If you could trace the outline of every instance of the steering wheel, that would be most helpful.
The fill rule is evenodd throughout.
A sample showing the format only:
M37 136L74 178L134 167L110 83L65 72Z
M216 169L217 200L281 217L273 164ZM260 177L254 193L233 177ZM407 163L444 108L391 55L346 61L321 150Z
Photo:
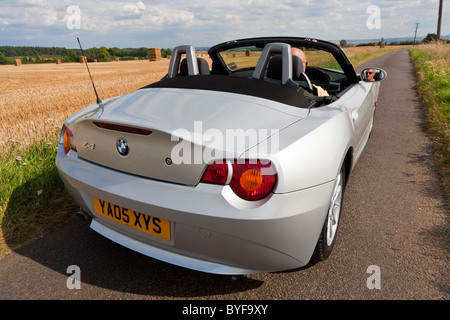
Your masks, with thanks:
M319 86L325 90L327 90L331 79L329 75L325 72L319 68L315 67L307 67L305 71L306 75L308 76L312 83L318 86Z

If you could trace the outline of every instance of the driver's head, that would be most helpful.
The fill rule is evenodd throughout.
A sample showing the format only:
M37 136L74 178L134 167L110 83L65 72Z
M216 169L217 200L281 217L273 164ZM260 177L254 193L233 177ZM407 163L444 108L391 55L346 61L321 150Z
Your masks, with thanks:
M293 47L292 46L291 50L293 57L294 55L298 57L302 60L303 64L303 70L307 69L306 68L306 65L307 61L306 57L304 53L301 49Z
M368 69L366 73L366 80L370 81L374 81L375 80L374 78L375 74L375 70L371 68L372 69Z

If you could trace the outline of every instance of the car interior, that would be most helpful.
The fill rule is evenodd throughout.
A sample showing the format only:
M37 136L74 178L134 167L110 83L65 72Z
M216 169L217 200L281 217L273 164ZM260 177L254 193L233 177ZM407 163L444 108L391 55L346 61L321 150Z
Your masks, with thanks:
M306 56L311 55L311 56L326 55L326 59L325 64L332 65L335 69L323 67L319 61L314 66L308 65L303 70L303 61L297 56L291 55L292 63L292 80L300 87L311 93L317 92L315 89L318 85L330 95L335 95L347 87L348 85L347 77L331 54L325 52L319 53L316 51L305 49ZM261 52L261 47L258 51L253 48L244 47L242 48L233 48L233 50L221 52L212 58L212 63L211 68L205 59L201 58L197 58L198 74L203 75L225 75L233 77L248 78L252 77L258 61L256 58ZM262 79L275 83L279 83L282 78L282 70L283 58L282 54L276 54L271 55L264 71L264 75ZM188 58L184 58L180 64L177 76L185 76L189 75L188 66Z
M205 89L254 95L285 102L293 100L294 96L287 89L305 97L309 103L302 99L298 102L288 104L304 107L315 107L335 101L353 82L347 78L348 72L343 71L341 66L344 59L337 54L320 48L304 46L295 43L291 44L287 42L266 42L265 43L250 45L246 43L239 45L223 45L223 48L211 48L208 53L211 59L209 64L206 59L198 57L194 47L189 45L177 47L173 50L168 73L163 79L175 80L168 83L152 85L146 87L168 86L196 89ZM303 50L307 61L303 61L300 57L293 55L291 51L293 47ZM262 80L252 85L237 79L253 79ZM202 80L192 77L199 76L211 76L206 80ZM269 82L272 86L261 84ZM288 98L279 96L293 96ZM220 75L221 81L216 77ZM348 66L349 62L344 60Z

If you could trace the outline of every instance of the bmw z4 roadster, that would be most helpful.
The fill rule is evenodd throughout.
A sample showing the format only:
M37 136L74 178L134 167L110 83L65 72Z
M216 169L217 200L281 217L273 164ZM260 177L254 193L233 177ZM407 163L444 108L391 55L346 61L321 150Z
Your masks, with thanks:
M332 43L315 39L291 37L267 37L235 40L210 47L208 60L198 57L194 47L186 45L174 48L167 74L163 79L130 93L98 101L66 119L61 132L56 163L61 178L67 190L80 207L80 213L87 218L92 229L109 239L145 255L176 265L204 272L220 274L245 274L291 270L307 265L311 261L323 261L330 255L336 239L346 183L367 142L372 129L380 81L386 77L386 72L377 68L367 68L358 74L341 48Z

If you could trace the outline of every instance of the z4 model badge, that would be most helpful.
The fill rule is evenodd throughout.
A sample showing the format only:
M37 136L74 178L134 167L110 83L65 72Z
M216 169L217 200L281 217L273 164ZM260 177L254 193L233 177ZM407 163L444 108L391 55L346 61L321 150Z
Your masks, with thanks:
M86 141L82 141L82 147L86 149L95 150L95 144L88 144L90 143Z

